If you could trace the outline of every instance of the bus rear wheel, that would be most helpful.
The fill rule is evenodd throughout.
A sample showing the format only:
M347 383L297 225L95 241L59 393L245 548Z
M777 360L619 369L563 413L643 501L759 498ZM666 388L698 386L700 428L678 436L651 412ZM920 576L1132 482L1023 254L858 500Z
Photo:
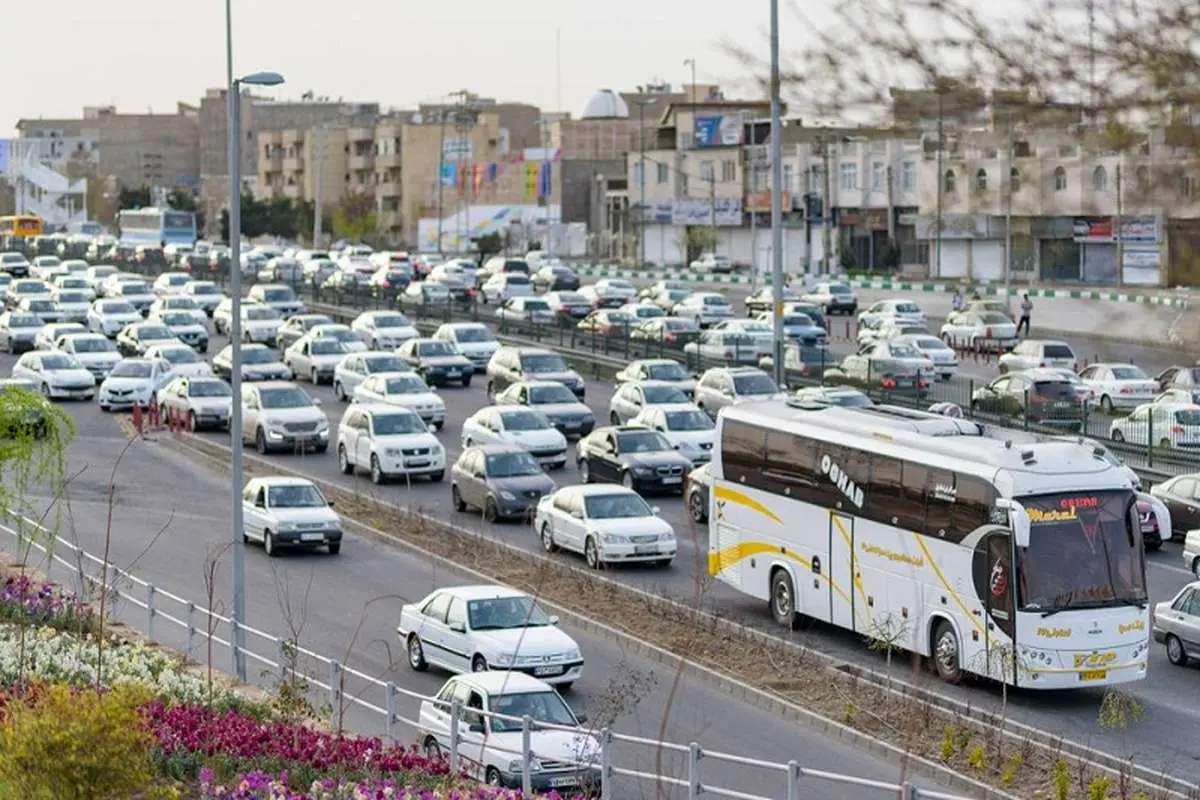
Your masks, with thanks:
M772 615L776 622L789 630L796 630L800 628L799 615L796 610L796 603L793 583L790 576L786 570L779 568L772 574L770 596L770 607Z
M932 640L931 654L936 672L943 681L950 684L958 684L962 681L961 654L958 638L952 626L944 620L935 625Z

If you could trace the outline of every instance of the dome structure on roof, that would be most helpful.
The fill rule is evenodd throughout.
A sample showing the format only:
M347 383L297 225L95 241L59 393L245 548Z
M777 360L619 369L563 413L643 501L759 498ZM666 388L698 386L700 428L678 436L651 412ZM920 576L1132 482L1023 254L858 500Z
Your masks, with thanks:
M599 91L590 98L586 105L581 119L629 119L629 110L627 105L620 95L610 89L604 89Z

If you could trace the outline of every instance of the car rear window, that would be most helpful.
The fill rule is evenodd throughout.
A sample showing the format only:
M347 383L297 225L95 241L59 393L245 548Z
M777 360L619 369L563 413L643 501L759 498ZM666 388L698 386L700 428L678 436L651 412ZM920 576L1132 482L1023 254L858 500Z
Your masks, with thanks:
M1074 358L1074 353L1067 345L1061 344L1047 344L1043 346L1044 357L1049 358Z
M980 320L983 324L992 325L1009 323L1010 321L1007 317L1002 314L994 312L985 312L978 315Z
M1190 409L1176 411L1175 417L1176 423L1183 426L1200 426L1200 410Z
M1075 390L1072 384L1064 380L1065 381L1042 381L1036 382L1033 386L1032 393L1038 396L1055 399L1073 397L1075 396Z

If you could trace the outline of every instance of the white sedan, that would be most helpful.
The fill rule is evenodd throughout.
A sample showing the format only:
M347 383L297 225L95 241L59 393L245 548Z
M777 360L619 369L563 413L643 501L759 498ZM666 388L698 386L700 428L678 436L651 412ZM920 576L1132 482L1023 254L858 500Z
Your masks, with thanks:
M71 355L98 380L104 379L121 358L114 344L103 335L81 332L74 332L63 335L57 340L56 349Z
M158 405L164 417L171 410L175 411L185 421L192 433L208 427L228 431L231 417L232 393L228 384L221 379L213 377L196 378L176 377L157 392Z
M948 346L961 349L965 348L975 351L1006 351L1017 344L1016 324L1007 316L995 311L980 310L952 312L940 329L941 338Z
M360 336L367 347L373 350L393 350L408 339L416 338L419 334L408 318L399 312L375 310L364 312L352 321L350 328Z
M526 450L545 468L562 468L566 462L567 441L564 435L554 426L546 415L534 409L521 406L491 406L481 409L464 421L461 434L462 446L466 448L476 444L496 442L516 445Z
M147 317L150 322L160 319L161 315L168 312L184 312L190 314L200 325L207 325L208 315L204 309L194 298L186 296L159 297L151 304Z
M430 664L456 674L494 669L523 672L565 689L582 677L583 659L579 644L557 626L558 618L547 614L531 596L518 590L498 585L477 585L438 589L420 601L402 606L397 633L407 652L410 667L421 672Z
M446 409L445 402L420 376L411 371L397 371L395 372L381 372L370 375L353 390L353 402L358 403L383 403L408 408L418 413L424 422L433 425L440 430L445 423Z
M948 380L958 371L959 361L957 353L936 336L915 334L916 335L902 335L892 341L909 344L917 348L926 358L932 362L934 371L941 380Z
M179 343L165 343L147 348L145 358L152 360L159 360L166 361L171 367L172 375L199 378L214 377L213 369L191 348Z
M680 453L690 459L695 467L710 461L715 440L715 424L711 418L691 402L685 403L656 405L645 408L628 422L632 426L641 426L660 432Z
M1110 437L1113 441L1141 445L1153 445L1166 449L1182 449L1194 451L1200 447L1200 406L1192 403L1155 402L1141 405L1126 417L1119 417L1112 422L1110 428Z
M113 338L129 325L143 321L143 317L133 305L122 300L98 299L92 305L87 314L86 324L88 330Z
M876 302L866 310L859 314L858 321L860 325L867 319L890 318L902 319L906 321L921 324L926 322L925 315L918 305L909 300L897 299L887 299Z
M683 391L669 383L660 383L653 381L632 381L624 384L615 390L610 401L610 422L614 425L623 425L646 409L658 405L672 405L689 404L689 399Z
M152 398L156 398L158 390L167 384L173 377L170 364L164 360L155 360L140 358L127 358L117 363L100 385L98 393L98 404L102 411L132 408L135 404L142 407L148 407Z
M71 322L64 323L53 323L42 326L35 335L33 342L34 348L38 350L52 350L56 348L58 342L63 336L73 333L89 333L88 329L79 323Z
M96 381L92 374L71 355L60 352L44 352L35 350L22 355L12 368L12 378L32 382L47 399L70 399L91 400L96 393Z
M314 336L310 333L303 336L284 351L283 356L284 363L296 376L306 378L315 385L327 381L332 382L335 370L348 353L344 344L336 338Z
M1097 398L1101 409L1105 414L1111 414L1115 408L1133 408L1153 400L1159 389L1159 384L1140 368L1131 364L1109 363L1092 364L1080 372L1080 378L1084 385L1088 387L1093 398Z
M662 566L669 566L677 553L677 541L672 527L634 489L606 484L567 486L543 498L537 506L533 526L546 551L552 553L561 549L583 554L586 564L593 569L598 569L607 564L649 562Z
M206 326L196 320L193 315L185 311L163 311L155 321L166 327L173 337L200 352L207 352L209 343L209 334Z
M388 372L411 372L409 365L401 357L390 351L365 351L345 355L335 368L333 378L333 390L336 397L343 402L350 402L356 389L371 375Z

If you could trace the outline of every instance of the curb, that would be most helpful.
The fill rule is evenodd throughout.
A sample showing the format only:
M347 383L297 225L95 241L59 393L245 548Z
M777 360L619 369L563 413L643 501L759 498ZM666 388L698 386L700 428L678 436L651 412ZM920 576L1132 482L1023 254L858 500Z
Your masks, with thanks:
M589 633L617 644L623 649L699 679L730 696L781 718L799 723L809 729L868 753L891 765L909 769L921 776L980 800L1021 800L1016 797L923 758L910 754L887 742L808 711L802 707L700 664L695 663L598 621L540 599L541 603L572 624ZM462 565L358 520L342 517L355 531L370 538L414 553L429 561L486 583L495 583L494 578L473 568ZM183 439L166 439L176 451L189 451L222 466L228 466L215 456ZM271 464L272 469L286 473L292 470ZM508 543L493 540L493 544L512 549ZM247 460L267 464L248 454ZM536 554L520 551L524 556L537 558ZM407 513L426 516L423 512L407 510ZM433 523L446 524L431 517ZM348 490L333 487L344 493Z

